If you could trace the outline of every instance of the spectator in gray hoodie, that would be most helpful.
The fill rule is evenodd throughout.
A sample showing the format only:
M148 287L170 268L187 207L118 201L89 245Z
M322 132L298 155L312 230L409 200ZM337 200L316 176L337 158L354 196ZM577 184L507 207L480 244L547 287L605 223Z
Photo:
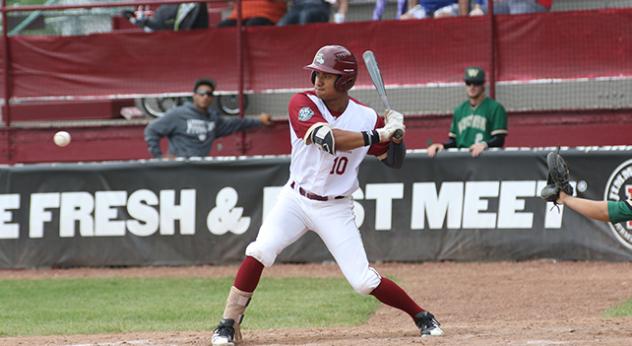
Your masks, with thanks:
M215 82L209 79L200 79L195 82L193 93L193 102L188 102L181 106L173 108L164 115L148 124L144 131L145 141L147 142L149 151L154 158L193 157L203 157L209 154L213 141L217 138L231 134L235 132L251 128L272 125L270 114L262 113L258 118L228 118L220 116L218 110L210 107L213 103L215 87ZM163 155L160 146L161 137L168 137L169 151L168 155Z

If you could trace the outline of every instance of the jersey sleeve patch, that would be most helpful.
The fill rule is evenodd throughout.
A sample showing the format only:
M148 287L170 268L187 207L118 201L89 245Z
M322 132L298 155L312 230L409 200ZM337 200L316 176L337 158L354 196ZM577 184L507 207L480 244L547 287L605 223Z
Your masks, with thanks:
M305 107L301 107L298 113L298 117L299 121L307 121L313 117L314 113L314 111L308 106L303 106Z
M328 123L323 117L316 105L310 100L306 94L302 93L298 93L293 96L290 101L288 107L288 111L290 124L297 137L303 138L308 129L314 124L320 122Z

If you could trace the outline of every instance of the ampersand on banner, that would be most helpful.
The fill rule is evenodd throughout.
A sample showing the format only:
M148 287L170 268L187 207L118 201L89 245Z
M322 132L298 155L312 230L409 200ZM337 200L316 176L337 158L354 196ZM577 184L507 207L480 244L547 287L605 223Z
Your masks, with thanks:
M230 232L237 234L243 234L248 230L250 223L250 217L242 217L243 212L243 208L239 207L234 207L237 205L238 197L236 190L231 187L226 187L219 191L216 197L216 207L211 210L207 217L207 226L210 232L217 235L221 235Z

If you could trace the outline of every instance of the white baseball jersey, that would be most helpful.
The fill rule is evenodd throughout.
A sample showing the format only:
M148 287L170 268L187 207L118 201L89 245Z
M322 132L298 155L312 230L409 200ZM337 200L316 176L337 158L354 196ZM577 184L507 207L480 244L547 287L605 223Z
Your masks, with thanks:
M375 144L370 147L366 146L347 151L336 151L335 156L321 150L315 145L305 145L304 138L307 129L314 124L320 122L328 123L330 127L345 130L357 132L371 130L384 126L384 120L377 115L375 111L351 98L347 107L342 114L332 114L323 101L316 96L314 92L297 93L291 99L289 105L289 117L292 148L290 170L290 180L307 191L323 196L349 196L358 188L357 174L361 163L367 153L378 156L384 154L388 149L388 143Z
M350 195L358 188L357 173L362 160L366 154L381 155L388 151L388 143L362 147L346 152L337 151L335 156L318 149L316 145L305 145L303 138L308 128L317 122L326 122L333 128L354 131L367 131L383 126L384 122L373 110L352 99L342 114L332 114L321 100L312 92L295 94L289 102L289 116L292 147L292 155L290 167L290 181L295 183L286 185L281 192L274 207L261 226L256 240L247 246L246 255L252 256L267 267L272 266L280 252L310 230L318 234L335 259L341 270L353 288L360 293L369 294L381 283L381 277L369 264L359 230L355 224L354 203L350 198L330 198ZM310 193L329 198L325 200L311 198L300 192L300 188Z

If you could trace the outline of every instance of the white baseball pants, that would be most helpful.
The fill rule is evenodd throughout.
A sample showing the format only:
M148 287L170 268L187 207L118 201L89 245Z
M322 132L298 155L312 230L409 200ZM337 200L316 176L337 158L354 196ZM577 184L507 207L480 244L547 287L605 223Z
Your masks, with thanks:
M359 230L355 224L352 199L348 198L320 201L308 199L286 185L282 190L275 205L261 226L256 240L249 245L246 250L246 255L254 257L268 268L273 265L278 254L298 239L310 229L318 234L334 258L344 275L355 291L361 294L370 294L379 284L381 279L378 273L369 265Z

